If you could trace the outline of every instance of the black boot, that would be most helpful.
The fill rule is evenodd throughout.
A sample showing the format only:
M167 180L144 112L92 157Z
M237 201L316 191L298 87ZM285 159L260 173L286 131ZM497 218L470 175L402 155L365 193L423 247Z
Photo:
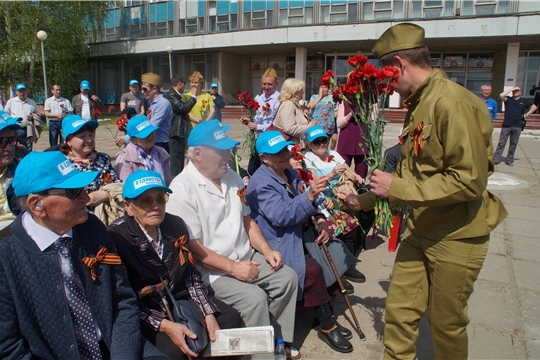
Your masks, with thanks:
M349 295L354 293L354 286L342 276L341 279L342 282L344 286L345 294Z
M315 311L316 315L320 322L319 337L325 342L333 349L340 352L347 353L353 351L352 345L343 335L340 331L331 311L330 305L328 303L321 306L316 306Z
M353 264L342 276L348 280L359 283L364 283L366 280L366 276L356 269L355 264Z

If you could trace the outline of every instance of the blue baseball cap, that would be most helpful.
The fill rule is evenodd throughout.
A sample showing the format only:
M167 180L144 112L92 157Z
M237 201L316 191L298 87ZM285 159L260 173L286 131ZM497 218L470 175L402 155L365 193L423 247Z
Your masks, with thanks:
M138 138L143 139L147 138L149 135L159 128L153 125L152 125L148 119L145 115L139 115L131 118L126 126L126 131L129 136Z
M329 137L323 127L319 126L314 126L310 128L309 128L307 132L306 137L307 141L312 142L316 139L322 137Z
M99 173L98 171L84 172L79 171L69 159L59 151L39 152L33 151L22 159L16 169L12 185L13 185L16 196L24 196L41 192L42 191L54 188L65 189L72 189L81 188L87 186L96 178Z
M285 140L281 132L277 131L266 131L261 133L256 141L256 149L259 154L276 154L280 152L284 148L294 144L293 142Z
M19 83L20 84L17 84L15 89L17 90L15 91L25 90L27 89L25 84L23 83Z
M153 189L161 189L167 193L172 193L172 190L166 186L160 174L154 171L146 170L137 170L129 175L126 179L124 183L123 190L123 199L132 199L136 198L146 191Z
M216 119L210 120L199 123L191 132L188 139L188 147L201 146L208 146L222 150L228 150L235 146L240 144L239 142L228 138L225 132L230 129L230 125L223 126L220 121Z
M82 80L80 84L80 88L84 90L90 90L90 85L89 81L85 80Z
M214 82L212 83L211 84L210 88L218 88L218 84Z
M5 111L1 110L0 111L0 131L6 128L13 129L11 130L16 130L20 129L20 125L18 124L18 120L22 118L18 117L20 118L14 117L10 117Z
M88 120L84 119L80 116L75 114L70 114L65 117L62 122L62 132L65 139L70 135L75 133L80 130L84 126L88 126L92 128L92 129L96 129L99 125L97 121L93 120Z
M129 86L136 85L134 84L138 85L139 85L139 84L138 80L134 79L129 82Z

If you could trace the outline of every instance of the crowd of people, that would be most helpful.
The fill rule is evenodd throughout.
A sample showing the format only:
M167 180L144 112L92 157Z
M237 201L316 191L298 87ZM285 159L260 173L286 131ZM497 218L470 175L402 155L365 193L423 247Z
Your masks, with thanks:
M447 78L443 71L432 69L422 27L407 23L391 26L372 48L382 66L394 66L400 74L394 88L405 100L408 110L391 173L374 170L366 187L366 150L360 145L365 128L354 120L353 108L333 102L328 86L323 84L305 107L302 103L306 83L295 78L285 80L279 93L277 73L270 67L262 77L262 93L255 98L260 105L253 122L240 119L256 136L256 154L249 159L249 179L242 179L229 165L232 150L240 143L228 137L229 126L221 124L221 109L226 105L214 82L204 94L204 77L196 70L189 78L190 91L185 93L186 79L174 74L169 93L162 93L163 79L151 72L129 82L129 92L121 97L121 111L129 117L125 134L114 139L123 149L116 154L116 162L96 148L97 113L105 107L84 79L71 103L61 96L61 86L54 84L44 106L49 125L50 148L43 152L28 152L39 136L40 114L35 102L27 98L25 84L16 85L17 94L0 113L0 260L1 358L84 359L184 359L200 356L189 344L198 336L173 315L180 301L190 301L201 318L209 341L215 341L218 329L273 325L276 338L284 339L289 359L302 357L293 345L296 307L312 308L319 323L319 338L337 352L353 352L351 331L338 323L332 304L337 293L355 291L349 281L364 283L366 278L355 266L376 216L373 211L375 195L412 208L394 266L386 302L384 340L386 358L415 359L419 320L428 308L436 358L467 359L467 302L487 252L490 232L507 216L501 201L486 190L487 178L500 161L508 136L511 148L505 162L511 167L523 120L537 108L522 97L519 86L499 95L507 107L499 145L494 155L491 141L492 121L497 109L489 99L491 86L483 85L481 98L471 97L467 90ZM335 252L343 289L339 289L337 276L326 271L318 252L323 244ZM412 149L419 140L422 144L420 152Z

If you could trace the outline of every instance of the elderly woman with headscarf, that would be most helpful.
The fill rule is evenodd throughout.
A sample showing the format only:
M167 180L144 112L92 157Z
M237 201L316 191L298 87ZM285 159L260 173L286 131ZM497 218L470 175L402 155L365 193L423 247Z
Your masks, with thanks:
M139 115L130 119L126 127L126 131L130 138L130 143L122 150L116 154L116 160L115 169L122 181L123 181L132 173L137 170L150 170L159 173L164 180L167 186L172 182L172 175L170 169L170 156L164 149L155 145L155 131L159 129L150 123L147 117L143 115Z
M348 340L353 336L349 330L339 325L333 315L330 304L332 287L327 290L323 270L318 262L305 253L302 239L303 229L314 218L317 226L318 236L315 240L316 243L327 243L329 239L328 226L324 216L319 213L314 203L318 196L326 187L326 178L322 176L315 178L307 189L300 180L297 172L289 167L290 153L288 147L292 142L288 141L277 131L266 131L261 134L256 142L257 151L261 157L262 165L253 175L248 185L246 199L252 211L252 216L273 249L282 253L283 263L296 271L299 279L298 299L304 307L313 307L320 324L319 336L334 350L345 353L353 351L352 345Z
M210 341L216 341L215 332L221 328L233 328L242 327L243 323L239 314L235 309L209 295L189 249L188 230L183 219L165 212L166 204L172 191L167 187L158 173L146 170L138 170L127 176L123 190L124 203L127 214L113 223L108 229L120 257L127 270L128 278L139 299L139 317L141 321L143 335L172 359L185 359L198 356L186 344L185 337L194 338L195 334L185 326L168 317L168 310L172 311L172 302L180 300L192 300L202 313ZM163 296L167 301L170 308L164 309Z

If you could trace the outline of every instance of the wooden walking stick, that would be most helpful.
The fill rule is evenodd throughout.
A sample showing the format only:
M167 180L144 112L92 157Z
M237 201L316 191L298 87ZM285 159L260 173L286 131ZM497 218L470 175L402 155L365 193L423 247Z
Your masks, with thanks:
M345 289L338 272L336 268L330 253L326 245L327 244L321 244L327 257L333 272L337 280L340 290L344 297L348 307L352 316L358 332L359 336L362 341L366 341L366 337L362 331L359 324L351 304L347 294L345 293Z

